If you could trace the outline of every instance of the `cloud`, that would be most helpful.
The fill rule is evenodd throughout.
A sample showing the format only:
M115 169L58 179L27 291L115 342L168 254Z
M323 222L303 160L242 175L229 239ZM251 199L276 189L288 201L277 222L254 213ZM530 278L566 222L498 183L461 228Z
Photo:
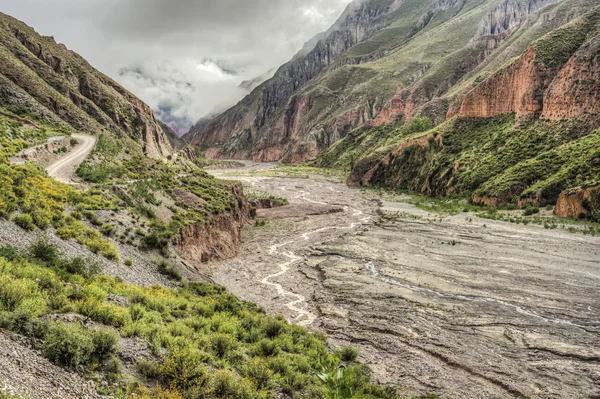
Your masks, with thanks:
M209 113L222 110L240 100L246 92L237 88L242 81L252 79L287 61L314 35L329 28L351 0L52 0L0 0L3 11L18 18L31 25L42 34L51 35L79 53L93 65L122 84L149 104L161 119L182 129Z

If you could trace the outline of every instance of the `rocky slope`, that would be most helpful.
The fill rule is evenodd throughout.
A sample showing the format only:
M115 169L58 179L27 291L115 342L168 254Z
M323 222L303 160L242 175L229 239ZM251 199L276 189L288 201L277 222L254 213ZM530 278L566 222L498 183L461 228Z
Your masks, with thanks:
M109 131L137 142L146 155L157 158L168 154L172 151L167 139L152 110L139 99L112 80L96 70L77 54L69 50L63 44L57 44L53 38L39 35L32 28L9 16L0 13L0 107L18 116L51 124L68 131L77 131L96 134Z
M600 7L536 40L519 58L489 77L466 95L459 108L458 116L428 132L398 139L401 143L362 159L353 169L349 183L365 185L380 184L437 195L474 192L474 201L500 207L512 201L520 206L554 204L560 199L564 203L570 196L560 195L561 191L579 186L588 187L595 186L600 178L598 128L600 124L598 117L599 64L600 54ZM562 216L576 217L583 212L581 202L577 205L559 206L556 212Z
M303 161L313 159L357 127L387 125L410 120L415 114L428 115L436 124L459 113L463 95L500 69L507 60L520 55L532 41L599 5L599 1L576 1L541 0L516 1L475 0L371 1L353 3L337 23L326 33L315 38L312 51L303 51L277 72L274 78L260 86L237 105L208 123L199 124L187 135L187 140L207 149L207 155L214 157L252 158L258 161Z

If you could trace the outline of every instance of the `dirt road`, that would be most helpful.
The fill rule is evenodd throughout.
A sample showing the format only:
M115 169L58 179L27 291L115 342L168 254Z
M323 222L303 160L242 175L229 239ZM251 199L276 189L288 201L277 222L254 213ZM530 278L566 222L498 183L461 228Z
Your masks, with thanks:
M86 158L91 152L95 146L97 137L88 135L74 133L71 137L77 140L79 144L73 148L73 150L65 154L65 156L46 168L47 173L52 177L61 182L70 184L73 183L73 177L77 168Z
M290 179L240 175L228 176L229 171L217 171L219 177L241 180L250 188L289 198L291 204L341 207L345 212L271 221L264 227L249 228L244 234L244 248L239 258L213 266L213 278L238 295L263 306L271 313L282 313L289 321L328 333L335 345L353 344L361 349L361 358L373 368L379 380L398 386L408 394L434 392L449 398L599 398L600 391L600 238L568 232L480 219L467 214L450 217L429 214L403 202L401 198L381 198L322 179Z

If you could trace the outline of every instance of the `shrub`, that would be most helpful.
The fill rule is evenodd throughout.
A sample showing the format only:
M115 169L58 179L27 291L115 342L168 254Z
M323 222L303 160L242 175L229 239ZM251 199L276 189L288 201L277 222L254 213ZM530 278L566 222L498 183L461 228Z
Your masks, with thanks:
M534 207L528 206L524 211L524 216L529 216L540 213L540 209L538 207Z
M233 348L234 344L232 337L226 334L215 334L210 337L211 348L217 357L222 358Z
M131 258L127 258L126 260L125 258L124 265L127 267L131 268L133 265L133 260Z
M110 358L117 353L118 349L119 336L115 332L111 331L103 330L96 331L92 331L92 335L93 349L92 356L100 361L104 361Z
M7 279L0 279L0 309L10 312L14 312L27 296L28 290L24 283L22 282L6 278Z
M32 215L24 213L26 214L21 214L16 216L14 219L14 223L20 227L27 231L33 231L36 227L33 220Z
M55 266L59 264L61 260L61 257L57 246L49 242L48 237L39 237L36 241L31 244L30 249L31 255L36 259L50 266Z
M86 259L80 256L78 256L69 261L63 262L64 267L69 273L81 275L85 277L90 277L102 273L104 267L102 263L93 259L89 258Z
M116 232L116 228L114 225L110 224L105 224L100 228L100 232L104 235L108 237L112 237L115 233Z
M148 380L154 380L158 379L161 375L161 365L157 362L153 360L142 359L137 362L137 371Z
M254 358L248 362L244 370L244 375L248 378L255 384L258 389L268 389L271 385L271 381L273 373L269 368L265 361L258 358Z
M84 216L89 220L92 225L99 227L103 225L103 223L97 215L97 214L91 211L86 211L85 213L84 211Z
M180 273L172 267L171 267L167 261L163 259L164 260L160 260L156 261L158 268L159 273L160 273L175 281L181 281L182 277Z
M189 348L184 348L166 357L161 367L161 377L167 382L181 389L185 390L195 386L201 386L206 383L208 376L207 369L202 365L205 358L205 354L197 349Z
M216 398L249 399L258 397L254 386L245 380L237 380L230 371L224 370L219 370L213 374L210 383L210 390Z
M68 324L59 322L57 323L51 323L48 328L43 346L43 352L44 356L54 363L63 366L74 369L80 368L88 363L94 350L94 344L91 335L82 326L75 324Z
M267 319L264 327L266 336L269 338L274 338L281 334L283 332L284 328L283 322L280 321L275 319Z
M340 348L336 353L342 361L347 362L354 362L357 360L359 353L358 349L351 347L347 346L347 347Z
M267 357L274 357L279 353L280 349L275 342L267 339L263 339L256 344L253 352L256 356Z

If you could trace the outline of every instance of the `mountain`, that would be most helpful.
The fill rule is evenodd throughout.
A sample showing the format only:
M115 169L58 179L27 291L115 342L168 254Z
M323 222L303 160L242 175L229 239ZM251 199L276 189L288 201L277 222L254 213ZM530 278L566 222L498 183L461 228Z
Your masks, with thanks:
M274 77L261 85L239 103L207 124L194 127L187 136L189 141L207 150L207 155L212 157L251 158L260 161L311 161L355 129L364 126L383 126L406 122L416 115L428 116L436 125L457 114L466 93L503 67L505 63L521 55L533 41L576 18L600 4L598 0L370 0L353 2L330 30L319 36L288 63L279 68Z
M363 147L369 136L392 136L397 144L370 146L371 154L364 150L354 166L348 183L358 185L379 185L437 195L473 193L472 201L498 207L513 203L519 206L557 204L555 214L571 218L594 213L597 206L592 201L600 184L600 77L600 6L591 11L534 41L518 58L510 61L462 97L458 106L450 111L452 118L435 128L397 129L391 133L389 127L376 134L372 128L361 129L332 148L321 160L330 165L337 163L357 147ZM573 2L555 6L552 11L556 15L573 15Z
M80 56L61 44L57 44L53 38L39 35L27 25L7 15L0 13L0 106L11 113L29 120L40 121L69 130L97 134L104 132L118 133L123 138L129 138L140 145L146 155L155 158L167 155L172 151L164 132L150 107L111 79L96 70Z

